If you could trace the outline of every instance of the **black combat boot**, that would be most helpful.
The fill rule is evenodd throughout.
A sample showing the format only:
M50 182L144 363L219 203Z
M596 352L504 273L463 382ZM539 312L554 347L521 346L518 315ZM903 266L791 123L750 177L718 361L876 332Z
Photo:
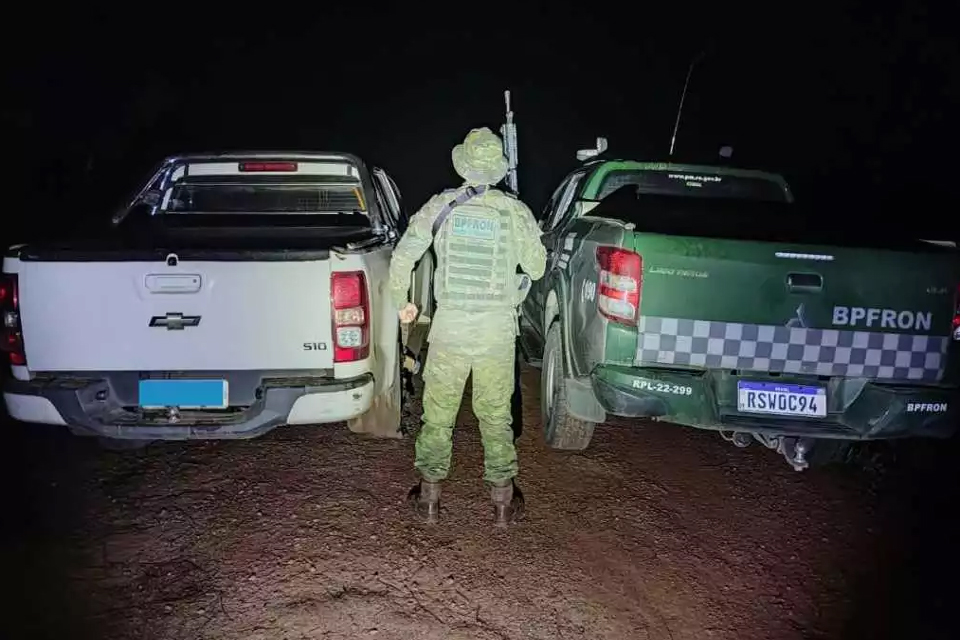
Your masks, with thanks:
M408 499L418 517L428 524L434 524L438 522L439 518L441 486L439 482L433 482L425 480L421 480L418 484L412 487L408 495Z
M494 526L503 528L521 519L524 512L524 500L522 492L512 479L502 483L491 484L491 498L494 508Z

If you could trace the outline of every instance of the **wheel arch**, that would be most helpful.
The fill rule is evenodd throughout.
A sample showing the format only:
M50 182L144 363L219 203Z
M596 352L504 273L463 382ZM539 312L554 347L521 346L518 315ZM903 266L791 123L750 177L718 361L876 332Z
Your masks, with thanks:
M562 281L558 280L548 294L544 307L543 335L545 340L554 322L560 321L562 340L562 348L566 364L574 378L583 375L570 349L571 339L569 332L569 309L567 303L567 285Z
M596 398L589 378L584 378L576 368L576 363L571 355L568 316L565 303L564 290L555 288L548 295L545 307L545 325L544 339L546 347L546 341L553 324L559 322L561 337L561 354L564 359L564 367L570 375L564 382L571 405L571 413L580 419L596 423L603 423L606 419L606 411ZM546 310L551 308L550 300L555 300L556 311L553 316L547 315ZM546 350L543 357L546 359ZM541 393L545 392L541 387Z

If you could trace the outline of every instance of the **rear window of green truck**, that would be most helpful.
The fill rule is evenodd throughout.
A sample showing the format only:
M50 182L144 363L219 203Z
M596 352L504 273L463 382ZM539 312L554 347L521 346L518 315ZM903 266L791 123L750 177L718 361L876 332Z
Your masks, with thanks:
M671 170L623 170L611 172L604 180L598 194L598 199L602 199L626 185L636 186L640 193L648 194L714 198L731 198L735 199L774 202L787 202L789 197L781 185L774 181L758 177L750 177Z

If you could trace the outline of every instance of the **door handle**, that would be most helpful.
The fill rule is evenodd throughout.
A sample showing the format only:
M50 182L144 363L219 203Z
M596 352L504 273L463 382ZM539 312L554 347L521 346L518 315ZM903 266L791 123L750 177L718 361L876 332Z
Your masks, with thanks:
M200 290L202 280L200 274L148 274L145 278L145 286L148 291L155 294L174 293L196 293Z
M800 293L816 293L822 291L823 285L823 279L821 275L809 273L788 273L786 280L786 284L789 291Z

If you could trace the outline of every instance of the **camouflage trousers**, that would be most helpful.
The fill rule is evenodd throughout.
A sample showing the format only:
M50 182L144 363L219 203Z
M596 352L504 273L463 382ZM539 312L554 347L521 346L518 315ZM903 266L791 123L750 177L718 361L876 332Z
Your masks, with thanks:
M515 344L513 340L501 345L486 345L481 353L447 344L430 346L424 372L423 412L422 427L416 442L416 468L427 481L440 481L448 476L451 465L453 431L468 376L472 373L472 409L478 420L484 451L484 481L498 483L511 479L518 474L518 463L512 427L512 397L514 389L514 370Z

